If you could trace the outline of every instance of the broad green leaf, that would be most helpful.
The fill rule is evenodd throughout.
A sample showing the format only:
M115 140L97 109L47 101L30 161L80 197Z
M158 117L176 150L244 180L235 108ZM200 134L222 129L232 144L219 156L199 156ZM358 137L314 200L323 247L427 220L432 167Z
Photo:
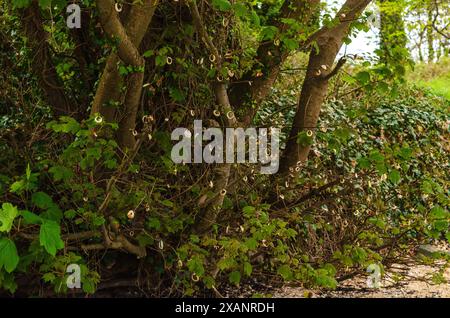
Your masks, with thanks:
M222 11L226 11L230 10L232 6L230 2L227 0L212 0L212 3L214 7Z
M54 166L49 169L49 173L51 173L53 177L54 181L58 181L62 180L64 181L70 179L73 175L72 171L69 169L65 167L61 166Z
M283 265L278 268L277 273L282 276L284 280L289 280L293 278L293 275L291 270L289 266L287 265Z
M432 208L430 212L432 218L437 219L443 219L448 217L448 214L446 210L439 206L436 206Z
M58 224L63 217L63 213L58 206L54 205L39 215L41 216L41 217L46 219L56 221Z
M399 183L401 178L400 173L400 172L396 170L392 170L389 174L389 180L395 185Z
M266 26L262 28L261 35L262 40L273 40L276 35L278 32L279 31L277 27L273 26Z
M299 42L293 39L285 38L283 39L283 43L287 49L291 51L296 50L299 46Z
M53 256L55 256L57 250L64 248L64 243L61 239L60 230L60 226L56 222L52 221L45 220L41 225L39 239L40 237L40 245L44 247L47 252Z
M362 71L358 73L357 72L356 76L355 76L358 82L363 85L368 84L370 80L370 74L366 71Z
M257 248L258 244L257 240L254 238L250 238L246 240L244 244L245 244L245 245L249 250L253 250Z
M39 216L27 210L23 210L19 212L24 219L26 224L39 224L42 222L42 218Z
M233 257L228 257L220 260L217 264L218 268L221 270L225 270L233 268L236 264L236 262Z
M43 192L37 192L32 195L32 201L38 208L43 209L47 209L55 205L51 197L47 194Z
M239 285L239 284L241 280L241 273L238 271L234 271L229 274L229 279L230 283L237 285Z
M187 262L188 269L193 273L194 273L199 276L202 276L205 272L202 260L199 257L195 256Z
M0 238L0 270L4 267L7 272L10 273L17 267L19 260L19 258L15 244L12 240L6 238L2 238L1 240Z
M2 208L0 211L0 232L8 232L12 229L13 222L18 213L18 211L16 207L9 203L4 203L2 204Z

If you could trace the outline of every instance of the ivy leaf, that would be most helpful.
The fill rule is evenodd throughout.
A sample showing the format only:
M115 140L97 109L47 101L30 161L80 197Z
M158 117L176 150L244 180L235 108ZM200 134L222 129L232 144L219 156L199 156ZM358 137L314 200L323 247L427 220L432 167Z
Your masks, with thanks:
M3 203L2 208L0 211L0 232L8 232L11 230L13 222L18 213L18 211L16 207L9 203Z
M40 228L40 233L39 237L40 239L40 245L44 247L47 252L53 256L55 256L57 250L64 248L64 243L61 239L60 232L60 227L55 221L44 220Z
M230 10L232 6L230 2L227 0L213 0L212 2L213 6L220 10L221 11L226 11Z
M7 272L10 273L17 267L19 260L19 258L15 244L12 240L5 238L4 238L0 240L0 270L4 267Z

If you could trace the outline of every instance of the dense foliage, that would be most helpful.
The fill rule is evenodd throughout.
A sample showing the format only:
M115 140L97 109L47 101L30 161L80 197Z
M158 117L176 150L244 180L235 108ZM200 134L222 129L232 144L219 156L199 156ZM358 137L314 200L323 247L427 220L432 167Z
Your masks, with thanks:
M316 80L315 58L334 61L337 56L322 56L330 44L319 34L342 34L338 47L351 40L349 33L367 29L368 12L359 7L364 1L350 1L337 13L318 1L257 1L135 1L131 4L117 1L124 9L118 26L133 24L126 14L151 2L155 15L139 40L110 36L109 25L102 18L102 5L114 1L77 1L83 6L82 29L67 29L65 13L66 0L13 0L12 4L1 2L1 26L0 145L0 288L10 294L46 295L71 293L66 284L69 264L80 264L82 293L89 294L114 286L135 287L146 296L220 296L228 286L245 286L261 282L296 282L308 287L336 288L343 277L365 271L370 264L386 266L399 261L419 244L440 240L450 242L449 185L449 101L406 83L404 77L412 59L407 49L399 49L398 38L386 27L378 59L363 61L352 55L337 66L323 64ZM252 127L281 127L285 162L285 171L275 175L261 175L253 164L175 165L170 156L173 144L170 135L175 127L192 127L193 119L202 119L211 126L234 126L233 119ZM324 81L323 99L316 102L320 116L312 128L300 122L302 129L295 131L305 95L315 99ZM288 142L294 134L296 146L292 152ZM307 159L296 158L297 152L305 152ZM217 92L230 95L225 103ZM357 14L351 22L344 20L347 15ZM402 16L405 3L394 13ZM309 82L317 83L309 92ZM223 168L229 169L224 180Z

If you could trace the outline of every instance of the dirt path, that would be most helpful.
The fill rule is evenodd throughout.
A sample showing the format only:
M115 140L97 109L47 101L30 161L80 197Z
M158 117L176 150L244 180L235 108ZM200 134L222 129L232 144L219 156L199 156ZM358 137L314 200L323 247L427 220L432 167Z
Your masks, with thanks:
M445 262L441 261L431 265L418 264L417 260L412 259L405 265L394 264L386 273L380 282L380 288L369 288L367 282L368 275L361 275L343 282L336 290L332 291L309 290L299 287L291 287L287 286L282 288L275 293L273 297L290 298L307 297L320 298L324 297L337 298L423 298L431 297L436 298L450 298L450 267L445 268Z

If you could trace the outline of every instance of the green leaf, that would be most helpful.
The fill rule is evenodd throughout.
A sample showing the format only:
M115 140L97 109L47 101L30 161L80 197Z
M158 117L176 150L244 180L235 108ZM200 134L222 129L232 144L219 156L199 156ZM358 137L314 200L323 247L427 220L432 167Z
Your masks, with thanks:
M14 182L10 187L10 191L13 193L18 193L25 189L25 182L22 180L21 180Z
M389 89L389 87L387 83L381 82L377 84L377 90L381 93L386 93Z
M4 267L7 272L10 273L17 267L19 260L19 258L15 244L12 240L5 238L4 238L0 240L0 270Z
M230 10L232 6L230 2L227 0L212 0L212 3L214 7L222 11L226 11Z
M152 56L154 55L154 51L153 50L149 50L145 52L144 51L143 57L147 57L147 58Z
M236 262L233 257L229 257L227 258L222 258L217 264L218 268L221 270L225 270L233 268L235 265L236 267Z
M392 170L389 174L389 180L395 185L399 183L401 178L400 173L400 172L396 170Z
M262 28L261 35L262 40L273 40L278 32L279 31L277 27L273 26L266 26Z
M434 193L432 185L429 181L426 180L425 179L421 185L421 191L425 194L432 194Z
M11 230L13 222L18 213L18 211L16 207L9 203L3 203L2 208L0 211L0 232L8 232Z
M244 243L246 247L250 250L253 250L257 248L258 244L258 243L255 238L250 238L248 239L247 239L245 243Z
M26 179L29 180L30 180L31 176L31 170L29 162L27 165L26 172Z
M234 271L229 274L229 279L230 283L237 285L239 285L239 284L241 280L241 273L238 271Z
M293 39L285 38L283 39L283 43L287 49L291 51L296 50L299 46L299 42Z
M22 210L21 212L20 210L20 215L23 217L26 224L39 224L42 222L42 218L39 216L27 210Z
M69 179L73 176L73 174L71 170L65 167L61 166L54 166L49 169L49 173L51 173L53 177L54 181L58 181L62 180L65 181Z
M368 83L369 83L370 79L370 74L366 71L362 71L358 73L357 73L355 77L360 84L364 85Z
M74 134L80 131L81 127L79 123L74 119L70 117L66 116L62 116L61 118L60 116L60 123L54 121L47 124L47 127L53 129L53 131L57 132L70 133Z
M246 4L240 3L236 3L233 5L233 9L236 16L240 18L243 18L249 14L248 9L245 5Z
M161 226L161 224L159 220L159 219L152 217L148 219L147 225L151 228L157 230L159 230Z
M51 197L47 194L43 192L37 192L32 195L32 201L38 208L43 209L47 209L54 206L54 203Z
M57 250L64 248L64 243L61 239L60 232L60 226L56 222L52 221L45 220L42 224L40 228L40 236L39 234L40 241L40 245L44 247L45 249L50 255L55 256Z
M255 215L255 211L256 211L255 207L251 206L245 206L243 209L243 213L245 217L249 218Z
M174 203L172 201L168 200L164 200L160 203L167 207L173 207L174 205Z
M245 275L250 276L251 276L252 272L253 269L251 264L249 262L245 262L244 265L244 271Z
M58 223L60 222L60 221L63 217L63 213L58 206L54 205L52 206L44 212L40 214L42 218L55 221Z
M177 102L181 102L180 103L184 101L186 97L184 93L184 92L177 88L170 88L169 90L169 94L172 99Z
M17 8L23 8L28 7L31 2L31 0L13 0L12 2L14 7Z
M284 280L291 280L293 277L292 271L288 265L283 265L278 268L277 273L282 276Z
M187 262L188 269L193 273L194 273L199 276L202 276L205 272L202 260L199 257L195 256Z
M443 219L448 217L448 214L446 210L439 206L436 206L432 208L430 212L432 218L435 219Z

